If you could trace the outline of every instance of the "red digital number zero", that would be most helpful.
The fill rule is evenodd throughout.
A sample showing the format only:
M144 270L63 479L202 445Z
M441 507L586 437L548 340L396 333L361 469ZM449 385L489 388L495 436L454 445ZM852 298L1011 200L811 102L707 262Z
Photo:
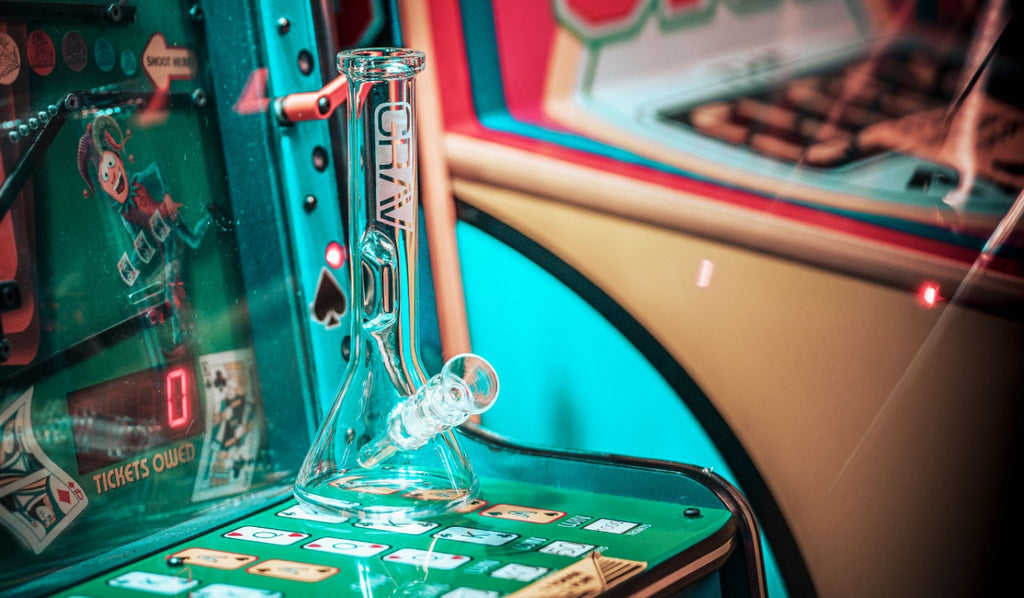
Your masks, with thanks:
M190 402L188 392L187 371L183 368L177 368L167 373L166 380L167 419L170 428L178 428L190 422Z

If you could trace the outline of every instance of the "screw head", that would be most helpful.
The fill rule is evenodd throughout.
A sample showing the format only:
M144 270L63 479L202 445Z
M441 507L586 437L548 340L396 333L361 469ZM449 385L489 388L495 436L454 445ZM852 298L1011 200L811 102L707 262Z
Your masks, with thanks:
M204 90L200 88L201 89L195 89L192 94L191 97L193 105L197 107L205 107L207 103L208 99L206 94Z
M20 305L20 295L18 287L13 283L0 285L0 308L5 310L10 309L14 309Z

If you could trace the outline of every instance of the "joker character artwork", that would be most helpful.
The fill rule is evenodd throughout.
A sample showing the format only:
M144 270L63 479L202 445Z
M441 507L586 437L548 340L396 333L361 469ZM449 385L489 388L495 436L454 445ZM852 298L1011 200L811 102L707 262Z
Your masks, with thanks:
M125 284L132 290L142 272L150 273L162 286L162 296L171 324L173 347L178 347L184 339L185 329L180 312L185 300L179 270L181 243L192 249L198 248L214 218L210 209L191 227L184 222L179 211L182 204L173 200L166 188L158 165L153 163L138 172L130 173L126 162L130 163L125 146L131 135L131 131L124 132L114 117L100 113L87 126L86 133L79 139L77 159L78 169L88 188L83 194L88 197L95 194L94 180L113 202L111 206L117 213L129 236L133 249L122 252L117 265L117 270ZM152 292L129 292L130 296L149 296Z

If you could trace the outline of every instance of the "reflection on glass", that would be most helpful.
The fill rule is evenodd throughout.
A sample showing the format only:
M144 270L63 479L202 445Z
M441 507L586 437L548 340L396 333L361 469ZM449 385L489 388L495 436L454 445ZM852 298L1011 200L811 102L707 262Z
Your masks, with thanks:
M489 404L497 390L496 378L487 363L473 356L459 357L429 386L420 362L416 310L417 186L414 77L425 65L422 52L395 48L378 48L341 52L338 66L349 82L348 121L350 168L350 231L353 277L352 304L358 308L352 320L350 365L344 383L300 470L295 487L296 497L312 506L364 520L397 521L448 512L470 501L478 489L478 481L449 428L465 415ZM454 402L477 398L453 411L450 402L437 400L436 389L466 392ZM364 449L369 452L361 462L360 455Z

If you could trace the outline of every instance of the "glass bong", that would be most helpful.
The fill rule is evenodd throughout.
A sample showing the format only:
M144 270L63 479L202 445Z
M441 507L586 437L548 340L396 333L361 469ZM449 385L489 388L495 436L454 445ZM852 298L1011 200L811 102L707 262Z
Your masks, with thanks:
M499 380L487 360L469 353L450 358L439 373L428 380L420 363L416 312L416 261L418 204L414 77L425 65L422 52L397 48L370 48L340 52L337 67L348 79L349 227L352 321L350 362L342 386L297 476L294 493L300 501L320 510L364 520L405 521L454 511L470 502L478 491L478 481L451 428L488 408L497 396Z

